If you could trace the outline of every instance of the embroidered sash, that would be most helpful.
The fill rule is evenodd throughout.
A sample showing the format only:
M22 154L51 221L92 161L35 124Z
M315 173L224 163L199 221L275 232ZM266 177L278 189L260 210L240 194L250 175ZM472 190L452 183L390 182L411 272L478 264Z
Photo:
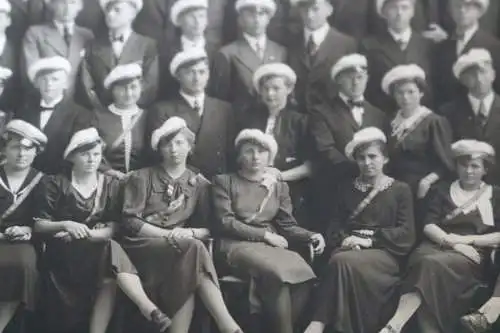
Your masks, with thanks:
M24 201L29 195L32 191L37 185L43 177L43 173L39 172L32 180L22 191L21 195L18 196L2 215L0 218L0 221L4 220L10 216L10 215L16 211L16 210Z
M387 179L379 184L371 190L371 192L360 202L356 208L352 213L349 218L349 220L353 220L357 217L359 216L374 199L379 193L385 190L390 186L391 186L394 181L395 180L387 176Z
M143 113L143 110L140 110L140 111L133 119L127 128L125 128L118 138L115 139L110 146L110 149L115 149L123 142L125 138L133 129L141 117Z
M396 137L396 145L400 145L408 135L412 133L420 124L425 118L431 114L430 112L422 112L422 114L417 118L414 121L408 128L404 130L400 133L397 133L397 131L393 130L393 133L391 135Z
M451 212L445 216L443 222L447 222L453 219L459 215L465 210L471 206L476 204L483 194L487 191L488 187L487 185L483 185L477 192L477 193L461 206L456 208Z

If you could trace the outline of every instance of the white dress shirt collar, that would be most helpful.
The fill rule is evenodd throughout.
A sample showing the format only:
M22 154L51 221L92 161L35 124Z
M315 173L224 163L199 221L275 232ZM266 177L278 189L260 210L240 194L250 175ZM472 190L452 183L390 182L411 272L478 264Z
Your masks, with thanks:
M390 29L388 29L389 34L391 35L395 42L396 41L400 41L407 45L409 42L412 36L412 30L413 29L409 28L402 32L396 32Z
M186 36L182 35L180 38L182 50L186 50L196 48L200 48L204 49L206 45L206 41L203 37L196 40L192 40L187 38Z
M468 97L469 100L473 111L475 115L479 115L478 114L480 107L481 102L483 102L487 112L486 116L489 115L491 109L494 101L495 95L492 91L486 97L481 100L469 94Z
M457 41L457 54L461 54L474 35L478 30L480 25L476 24L474 26L465 31L462 39Z
M63 37L64 35L64 30L67 29L70 34L73 35L75 26L75 22L70 22L64 23L56 21L54 21L54 24L58 31Z
M313 31L309 30L310 29L305 28L304 33L306 46L308 42L311 36L312 36L313 39L315 44L319 47L323 42L325 40L328 33L330 29L330 27L328 24L324 24L323 26Z
M257 37L249 35L250 34L243 33L244 38L250 46L256 53L260 50L262 51L265 49L267 40L267 36L264 34L260 36Z
M40 104L41 107L44 108L54 108L64 99L64 95L62 95L59 97L54 99L52 102L48 103L45 100L41 99Z
M356 122L359 126L362 126L363 121L363 117L365 112L364 108L359 106L355 106L350 109L352 117L353 117ZM343 100L346 105L351 106L350 103L353 100L341 92L339 92L339 97ZM357 101L364 101L364 97L362 97L356 100Z
M186 93L181 90L180 94L186 101L190 107L194 109L196 105L199 107L199 113L200 117L203 113L205 100L205 93L201 93L201 94L195 96L186 94Z

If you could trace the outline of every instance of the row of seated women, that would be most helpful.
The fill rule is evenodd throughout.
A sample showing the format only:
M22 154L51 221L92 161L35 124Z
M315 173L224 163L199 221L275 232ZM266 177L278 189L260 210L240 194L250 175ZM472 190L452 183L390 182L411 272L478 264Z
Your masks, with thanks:
M299 227L293 216L288 186L278 177L271 166L278 147L273 137L255 129L241 131L235 141L238 169L235 173L216 176L211 183L186 165L186 160L195 143L195 136L181 118L172 117L152 133L151 147L162 159L159 165L133 172L121 181L98 172L104 148L103 141L93 127L74 133L63 155L72 166L66 175L44 176L30 166L46 142L45 134L24 121L14 120L7 125L4 146L5 162L0 171L2 198L2 238L0 255L1 289L1 330L5 327L19 306L34 311L37 274L35 252L30 242L31 238L45 241L41 272L48 282L41 303L49 332L105 332L115 307L115 284L135 304L153 331L188 332L197 295L222 332L243 332L224 304L212 258L202 241L213 235L218 241L218 252L231 273L249 281L249 300L252 311L264 313L269 320L270 332L290 333L309 300L313 305L312 319L306 333L322 332L328 325L338 332L399 332L415 312L422 332L454 332L459 318L469 310L474 292L486 278L484 270L490 250L500 243L498 228L498 190L481 181L496 153L491 146L482 142L463 140L452 145L459 180L435 187L431 193L425 225L425 240L415 248L415 226L412 194L408 185L385 175L383 169L388 160L385 134L374 127L358 131L345 148L345 155L358 165L360 173L356 179L341 185L327 240L330 260L320 277L317 297L310 297L316 275L306 261L290 248L295 244L312 244L315 254L321 254L326 246L323 236ZM402 295L393 318L386 324L384 311L396 309L391 304Z

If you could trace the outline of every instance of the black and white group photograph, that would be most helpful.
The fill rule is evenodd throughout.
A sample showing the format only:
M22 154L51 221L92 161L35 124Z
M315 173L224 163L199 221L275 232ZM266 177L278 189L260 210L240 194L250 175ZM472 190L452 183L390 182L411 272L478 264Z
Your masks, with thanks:
M0 0L0 333L500 333L500 0Z

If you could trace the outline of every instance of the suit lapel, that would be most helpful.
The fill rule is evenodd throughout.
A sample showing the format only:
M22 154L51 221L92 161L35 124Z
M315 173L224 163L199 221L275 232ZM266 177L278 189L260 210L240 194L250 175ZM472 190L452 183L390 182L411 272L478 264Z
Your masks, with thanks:
M334 100L334 103L333 112L337 112L340 117L344 120L344 122L348 123L349 125L355 132L360 129L360 127L355 120L349 108L342 99L338 96L336 96Z
M133 31L129 38L126 42L123 48L122 52L118 61L121 64L125 64L129 63L136 62L138 61L137 54L138 56L138 51L141 49L139 45L140 40L140 36L134 32Z
M200 129L201 123L201 117L195 112L184 98L180 94L178 97L178 103L176 103L176 111L177 115L184 119L191 130L197 135ZM207 105L205 100L204 113Z
M484 129L484 136L489 139L492 139L498 137L499 133L500 125L500 96L496 95L495 94L495 98L491 108L487 122Z
M267 39L265 48L264 53L264 59L260 62L265 63L271 63L276 62L278 61L277 56L278 52L279 52L277 44L268 39Z
M44 39L45 44L49 46L55 50L58 54L64 57L68 57L68 47L63 37L59 32L56 27L52 24L51 24L43 31L45 32Z
M106 67L110 70L116 66L116 61L112 46L107 36L103 36L99 41L95 48L96 56L103 62Z
M85 46L85 42L81 27L79 27L75 26L75 29L72 38L69 50L69 58L74 59L78 59L82 57L82 56L81 52L84 50Z
M67 126L70 124L65 124L66 120L65 114L67 109L67 102L64 100L57 105L43 130L44 133L49 137L57 136L57 134L65 125ZM40 122L38 122L38 127L40 126Z
M381 38L381 51L392 63L397 64L405 63L405 51L402 51L400 47L392 37L388 31ZM412 33L412 36L407 46L407 51L412 45L412 41L414 41L414 33Z
M237 41L238 47L237 58L241 64L248 68L252 73L261 65L262 61L255 52L250 46L246 40L242 39Z

